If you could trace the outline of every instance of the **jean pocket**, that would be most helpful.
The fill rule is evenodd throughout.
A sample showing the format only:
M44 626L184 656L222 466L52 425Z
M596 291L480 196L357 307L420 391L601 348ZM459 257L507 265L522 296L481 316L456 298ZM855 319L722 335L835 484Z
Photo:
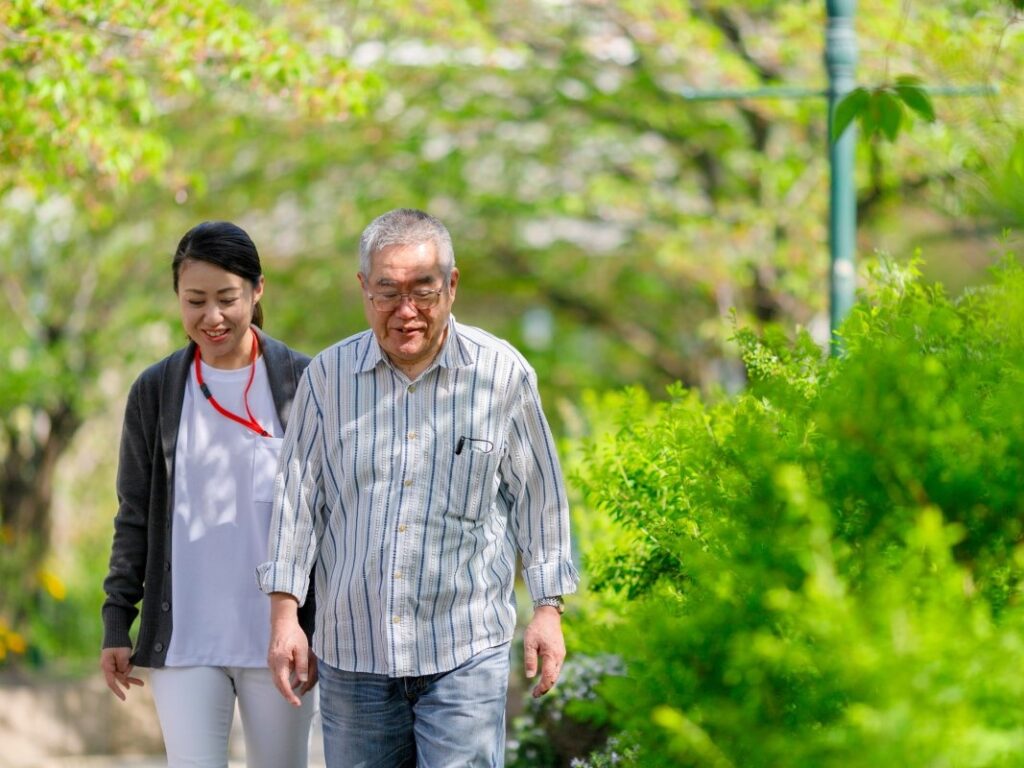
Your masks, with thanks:
M257 503L269 503L273 501L276 474L283 438L258 438L254 441L253 450L252 475L252 487L253 501Z

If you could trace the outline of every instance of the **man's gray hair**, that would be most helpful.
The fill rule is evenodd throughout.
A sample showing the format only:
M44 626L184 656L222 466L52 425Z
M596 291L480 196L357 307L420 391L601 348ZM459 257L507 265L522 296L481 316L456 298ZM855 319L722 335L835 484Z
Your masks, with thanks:
M413 246L431 242L436 246L439 264L446 284L450 282L451 275L455 265L454 251L450 234L444 224L438 219L422 211L414 209L403 208L390 211L375 218L363 231L360 241L360 270L366 277L370 274L372 257L383 249L396 245Z

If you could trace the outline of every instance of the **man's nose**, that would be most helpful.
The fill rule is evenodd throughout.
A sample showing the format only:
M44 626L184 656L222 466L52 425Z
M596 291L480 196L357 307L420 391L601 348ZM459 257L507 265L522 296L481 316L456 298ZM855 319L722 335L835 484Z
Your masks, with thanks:
M416 316L419 311L415 305L410 295L403 294L399 298L399 305L395 308L395 313L407 318Z

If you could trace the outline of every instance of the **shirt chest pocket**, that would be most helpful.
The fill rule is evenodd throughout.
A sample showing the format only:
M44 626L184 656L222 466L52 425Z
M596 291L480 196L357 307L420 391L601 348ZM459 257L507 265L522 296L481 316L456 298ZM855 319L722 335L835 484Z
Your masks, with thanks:
M252 486L253 502L258 503L269 503L273 501L275 481L280 453L283 442L282 438L272 438L260 438L254 441L253 446L252 473Z
M476 520L485 517L494 505L499 481L498 475L499 457L491 444L485 443L478 445L467 441L462 450L453 457L451 479L447 500L447 514L456 517Z

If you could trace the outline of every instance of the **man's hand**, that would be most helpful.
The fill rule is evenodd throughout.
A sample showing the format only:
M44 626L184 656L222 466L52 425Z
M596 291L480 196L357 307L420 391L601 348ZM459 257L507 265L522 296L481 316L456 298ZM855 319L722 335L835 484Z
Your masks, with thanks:
M554 686L559 676L566 652L561 626L561 616L553 606L540 606L535 610L534 615L524 633L524 665L526 677L530 679L536 677L539 657L541 665L541 679L531 692L534 698L542 696Z
M101 652L101 660L100 664L108 687L122 701L126 701L126 693L132 685L143 686L143 681L136 677L130 677L133 667L130 662L131 648L127 647L105 648Z
M310 647L308 652L307 671L307 678L305 682L299 681L297 691L299 697L303 696L315 687L318 681L318 674L317 657Z
M298 601L288 593L271 593L271 629L268 656L268 665L275 685L284 698L296 707L302 705L299 696L303 695L314 687L317 680L316 659L310 650L306 636L299 624L297 615Z

